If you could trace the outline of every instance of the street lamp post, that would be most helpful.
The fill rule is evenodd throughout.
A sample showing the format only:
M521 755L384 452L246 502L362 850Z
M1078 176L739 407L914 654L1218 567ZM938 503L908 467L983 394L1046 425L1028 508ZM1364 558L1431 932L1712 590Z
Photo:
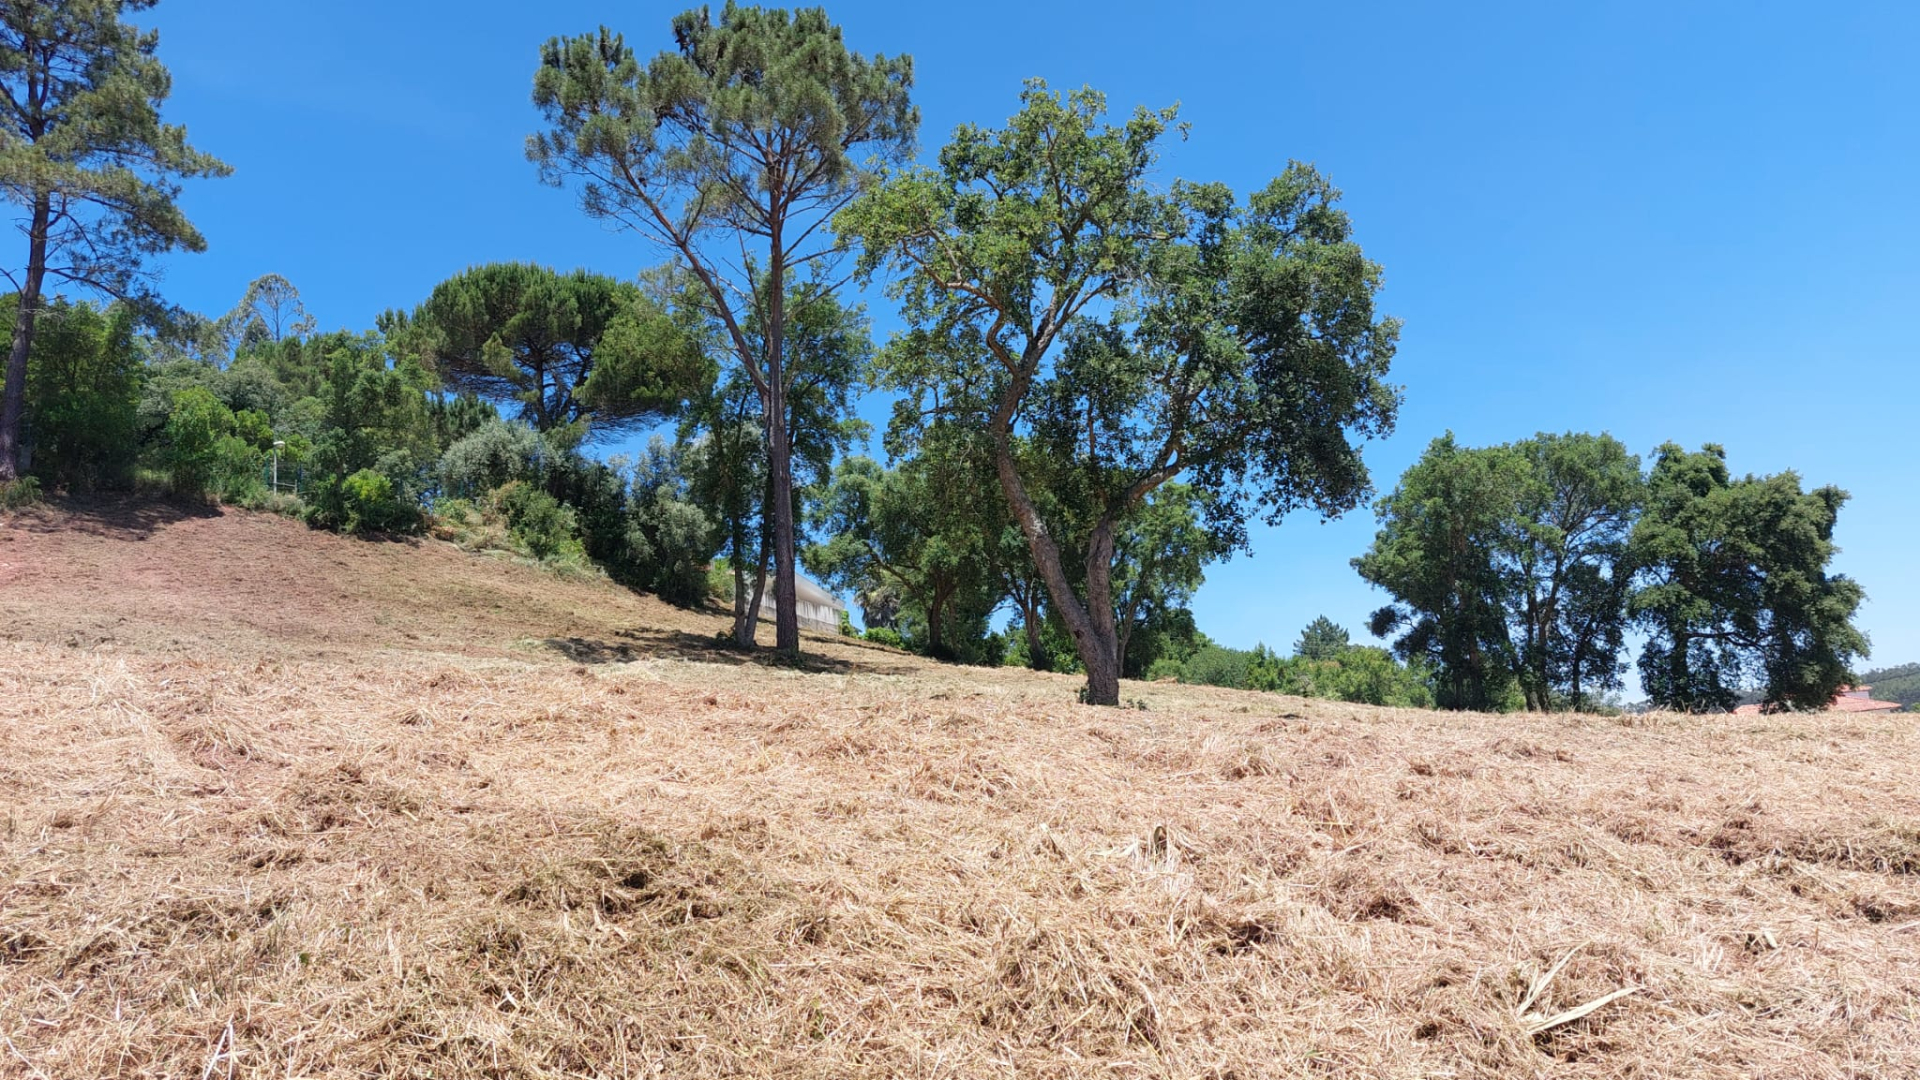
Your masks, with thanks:
M279 452L285 445L284 440L274 440L273 445L272 487L277 496L278 488L277 469Z

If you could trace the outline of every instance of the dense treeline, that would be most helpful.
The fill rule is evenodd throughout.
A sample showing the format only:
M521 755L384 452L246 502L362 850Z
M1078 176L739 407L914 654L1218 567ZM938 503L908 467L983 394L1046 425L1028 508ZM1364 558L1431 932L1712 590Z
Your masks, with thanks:
M1450 435L1437 439L1376 509L1382 526L1370 550L1353 562L1362 577L1395 596L1371 621L1376 636L1396 634L1395 651L1431 666L1438 702L1451 708L1583 708L1622 685L1626 632L1636 628L1648 637L1638 662L1642 688L1656 706L1689 711L1729 710L1746 684L1764 688L1763 701L1773 708L1824 708L1869 644L1851 621L1864 595L1856 581L1829 573L1837 515L1848 495L1833 486L1805 492L1796 473L1734 478L1718 445L1691 452L1671 443L1658 447L1650 469L1610 435L1544 435L1487 449L1460 447Z
M820 9L691 11L672 20L671 47L647 59L613 31L550 40L538 51L528 155L543 182L575 192L586 215L634 235L660 264L629 279L506 261L468 268L363 331L320 333L291 282L268 274L217 319L169 308L152 292L144 257L205 244L175 206L179 180L227 172L157 118L169 87L151 35L121 21L146 0L33 0L0 19L0 80L13 102L0 186L26 212L27 264L0 313L12 342L0 416L0 497L129 486L274 509L344 533L435 533L619 581L679 604L729 604L733 644L750 648L767 613L780 649L799 648L795 584L800 566L857 602L867 636L950 660L1084 672L1090 703L1119 704L1121 678L1164 678L1394 705L1487 709L1602 708L1624 685L1627 634L1645 634L1640 682L1658 704L1723 709L1749 684L1781 708L1821 705L1867 645L1851 624L1860 587L1827 571L1842 491L1803 491L1796 475L1733 479L1718 448L1661 447L1650 470L1611 437L1565 434L1475 450L1441 438L1376 507L1382 531L1356 569L1395 598L1370 627L1392 650L1361 646L1324 618L1304 630L1291 655L1220 647L1196 627L1190 603L1209 566L1248 548L1248 523L1306 509L1336 517L1374 494L1360 446L1393 430L1401 392L1388 378L1400 327L1374 307L1381 281L1327 177L1297 162L1254 192L1156 176L1162 143L1184 127L1171 107L1109 122L1105 98L1029 82L1004 127L961 125L926 166L912 164L918 128L910 58L855 53ZM865 310L841 297L848 282L882 282L907 329L876 345ZM877 460L855 406L874 389L896 396ZM594 449L650 431L638 457L600 460ZM45 295L48 280L102 300Z

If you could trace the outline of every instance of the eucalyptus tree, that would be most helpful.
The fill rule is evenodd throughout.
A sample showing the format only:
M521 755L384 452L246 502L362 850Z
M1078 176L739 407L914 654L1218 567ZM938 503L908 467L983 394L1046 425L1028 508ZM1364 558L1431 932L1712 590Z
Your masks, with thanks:
M1175 110L1138 111L1122 125L1106 124L1104 96L1088 89L1062 97L1034 80L1022 95L1021 109L1003 129L959 127L933 168L902 169L840 214L836 227L863 246L862 272L888 270L910 328L884 354L885 381L911 403L895 415L909 428L945 419L977 429L989 439L999 488L1088 672L1088 701L1117 705L1121 662L1114 590L1116 542L1127 519L1156 488L1183 477L1206 497L1203 521L1222 549L1243 547L1250 514L1275 522L1298 507L1336 515L1360 503L1370 487L1354 440L1390 431L1400 397L1386 381L1398 323L1374 316L1381 271L1361 253L1334 189L1311 167L1295 164L1243 204L1223 185L1154 182L1158 146L1174 125ZM1056 536L1040 510L1039 488L1058 475L1073 494L1072 536ZM1030 470L1017 446L1029 434L1049 466ZM1062 551L1083 552L1084 574L1069 574Z
M296 287L281 274L269 273L250 282L241 299L229 312L214 323L213 329L225 343L227 353L237 353L253 345L281 342L289 338L306 338L317 329L317 320L306 310Z
M696 339L635 284L581 270L563 273L532 264L496 263L473 268L441 283L409 318L388 312L382 326L397 341L417 350L453 388L496 401L518 403L521 417L542 433L565 429L604 434L667 416L710 378L710 364Z
M204 251L206 241L178 207L179 180L228 175L228 165L187 145L185 128L161 123L159 109L171 92L171 76L155 55L159 35L124 22L125 15L150 9L156 0L11 0L0 6L0 196L22 208L19 226L27 244L24 261L6 273L20 298L0 400L0 483L16 476L23 419L27 361L49 279L152 308L157 305L143 267L148 257L174 249Z
M580 184L583 210L596 218L637 232L670 252L700 282L702 298L759 398L769 464L776 578L776 636L779 649L798 650L799 632L794 584L795 541L788 397L792 386L786 346L792 281L803 274L821 284L815 295L831 293L829 264L839 248L828 229L829 219L866 186L873 163L904 161L911 153L919 116L910 102L911 60L851 52L822 8L782 11L729 4L716 23L705 8L684 12L671 23L675 47L643 63L621 35L603 27L595 34L552 39L543 47L533 96L549 127L528 139L528 155L550 185Z

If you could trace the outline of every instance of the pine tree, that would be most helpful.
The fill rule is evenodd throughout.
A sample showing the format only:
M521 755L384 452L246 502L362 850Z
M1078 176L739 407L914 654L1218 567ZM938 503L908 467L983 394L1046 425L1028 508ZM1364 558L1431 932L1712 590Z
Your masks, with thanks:
M157 303L142 272L145 258L176 248L203 251L206 242L177 206L180 179L228 175L228 165L187 145L185 128L161 124L158 110L170 93L170 74L155 56L158 35L123 22L123 15L150 9L156 0L12 0L0 6L0 92L7 104L0 125L0 194L26 211L21 225L29 243L23 273L12 281L20 296L0 403L0 483L16 476L23 423L26 366L48 279L152 307Z

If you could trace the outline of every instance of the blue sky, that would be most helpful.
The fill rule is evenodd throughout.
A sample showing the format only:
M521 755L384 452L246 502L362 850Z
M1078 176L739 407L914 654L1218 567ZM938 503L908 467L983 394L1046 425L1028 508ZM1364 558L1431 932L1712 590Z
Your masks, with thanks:
M1920 9L1901 4L1274 4L938 5L832 3L855 49L914 55L926 154L960 121L999 122L1013 110L1023 78L1104 89L1117 109L1181 102L1193 136L1167 155L1163 175L1257 187L1295 158L1314 162L1343 189L1362 244L1387 270L1383 308L1406 322L1395 374L1407 392L1397 434L1367 451L1382 490L1442 431L1478 445L1554 430L1607 430L1644 455L1662 441L1725 443L1735 472L1800 471L1810 484L1836 483L1854 494L1841 519L1839 568L1864 582L1875 664L1920 660L1916 414L1920 390L1913 321L1920 289L1920 216L1913 189L1920 158ZM194 185L185 203L210 240L209 254L168 258L164 291L189 307L222 312L259 273L288 275L325 327L368 328L381 309L415 305L440 280L474 263L517 258L628 276L661 258L637 238L607 232L577 212L571 195L539 185L521 147L538 119L527 98L541 41L610 24L647 52L666 46L673 3L166 0L149 14L176 82L168 116L237 168L231 179ZM1325 524L1306 514L1254 534L1254 552L1213 570L1195 605L1203 629L1228 645L1290 644L1303 624L1323 613L1357 630L1382 601L1347 566L1373 535L1370 512ZM894 325L882 297L871 298L880 332Z

